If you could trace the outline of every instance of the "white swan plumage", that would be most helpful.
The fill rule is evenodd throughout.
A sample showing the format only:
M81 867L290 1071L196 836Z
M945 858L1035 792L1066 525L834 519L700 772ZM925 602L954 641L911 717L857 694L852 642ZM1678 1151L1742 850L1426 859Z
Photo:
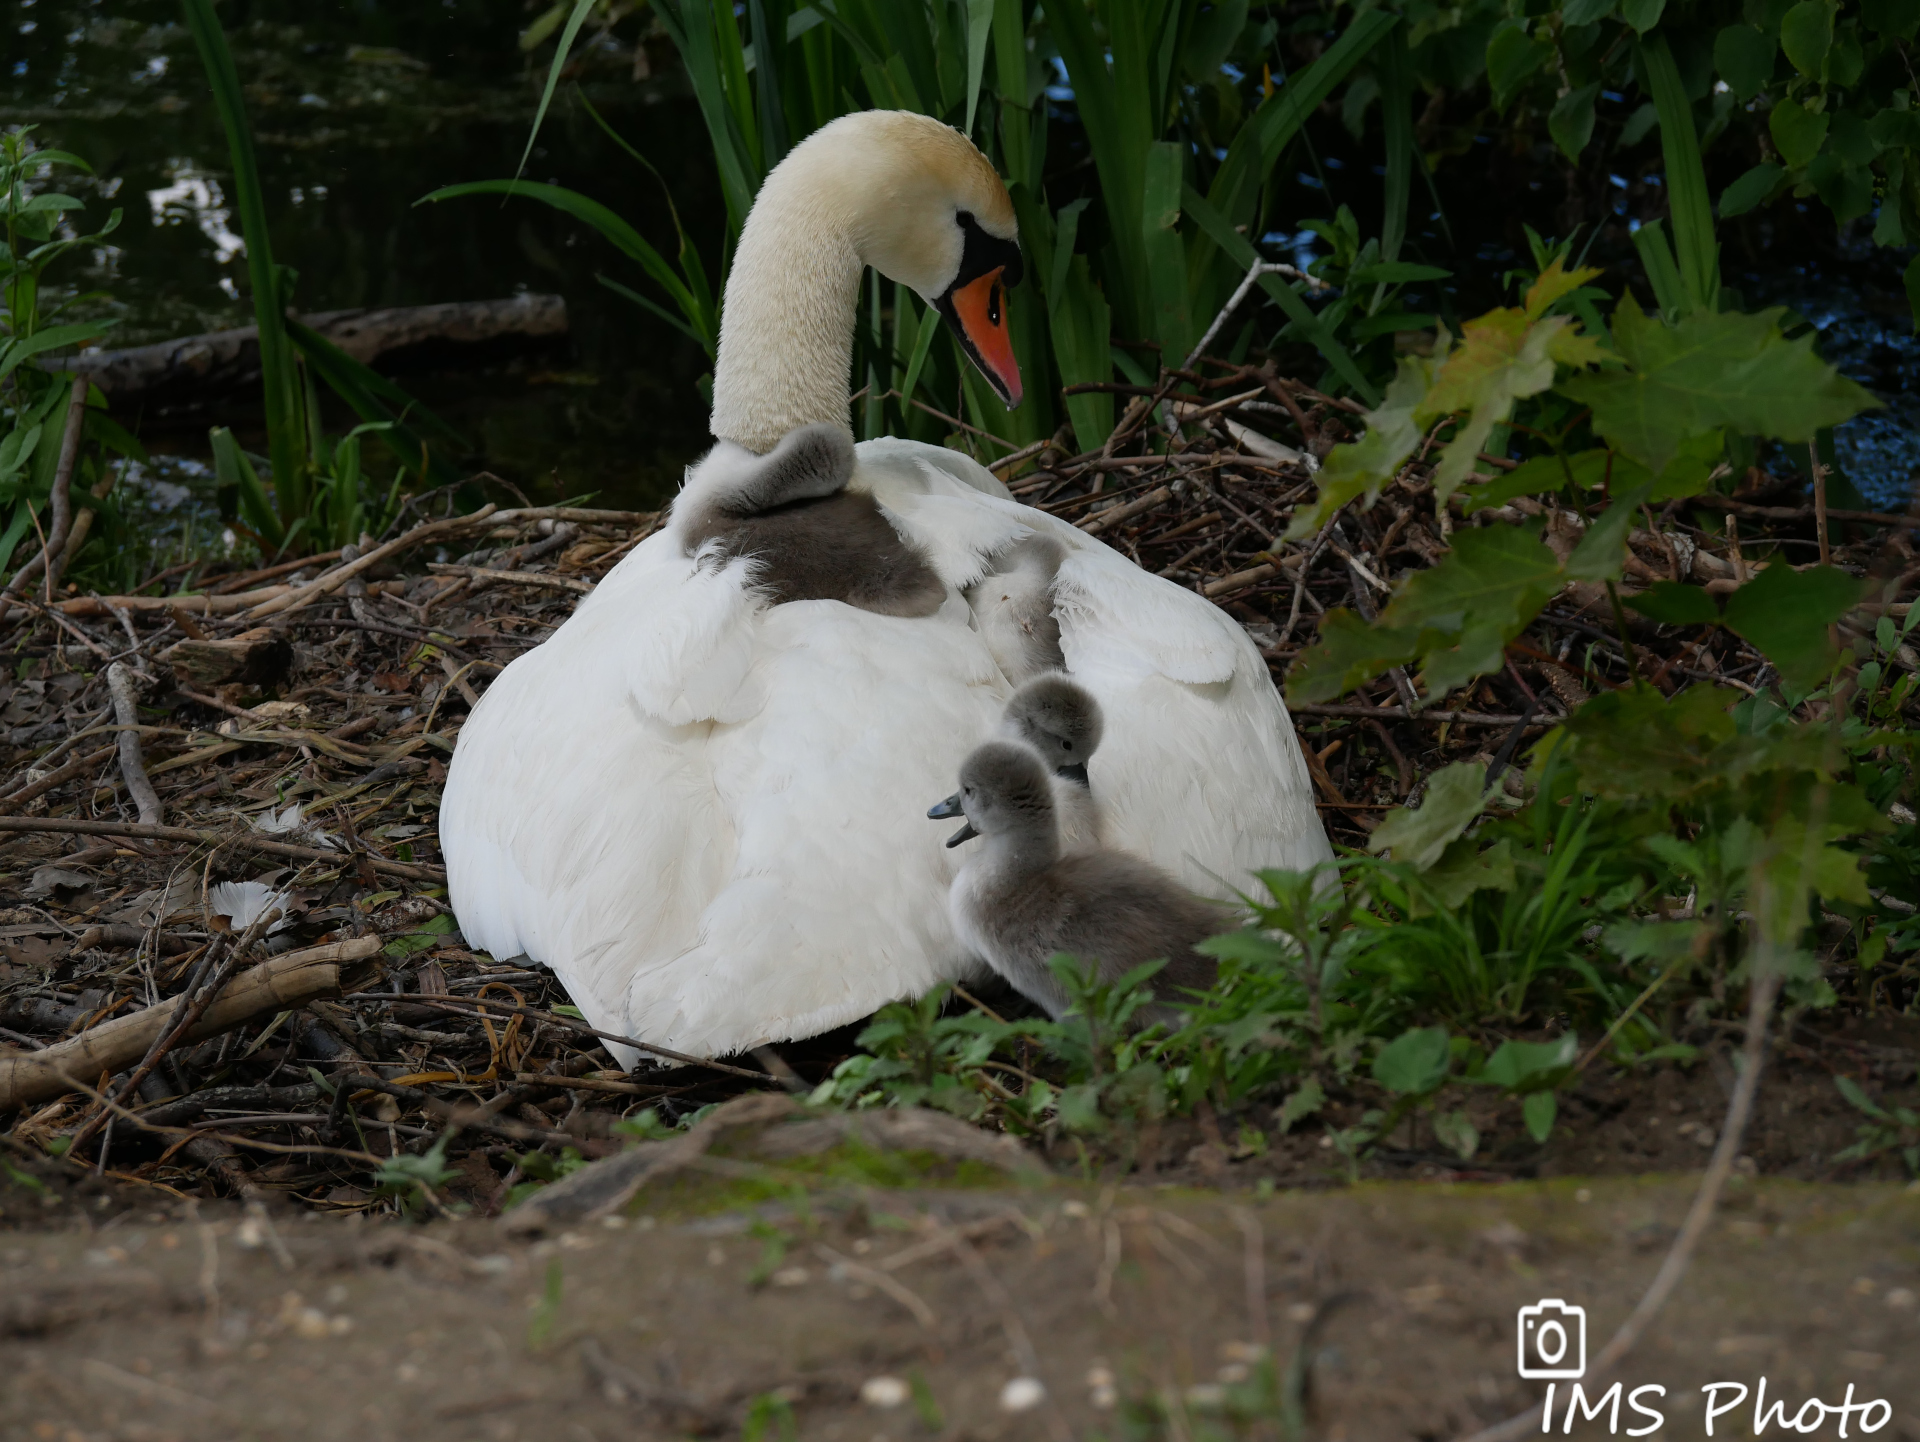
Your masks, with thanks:
M451 901L468 942L501 958L523 955L552 967L591 1025L662 1047L708 1056L819 1033L945 980L979 976L985 967L953 933L945 898L965 851L948 852L923 814L998 720L1011 690L962 594L1009 548L1038 533L1065 550L1053 585L1063 659L1108 718L1090 773L1111 844L1160 864L1196 891L1224 898L1258 867L1309 867L1330 855L1294 730L1258 651L1239 626L1205 599L1146 572L1087 533L1013 500L1000 480L962 453L906 440L862 442L847 489L866 492L941 578L947 598L933 616L888 616L821 599L768 606L753 586L753 559L687 555L670 525L635 548L546 642L498 675L461 730L439 816ZM715 450L691 470L679 505L801 424L846 424L851 337L862 264L871 264L938 303L1003 397L1019 397L999 305L1013 210L987 162L959 133L917 114L868 112L839 119L798 146L764 183L729 280L714 391Z

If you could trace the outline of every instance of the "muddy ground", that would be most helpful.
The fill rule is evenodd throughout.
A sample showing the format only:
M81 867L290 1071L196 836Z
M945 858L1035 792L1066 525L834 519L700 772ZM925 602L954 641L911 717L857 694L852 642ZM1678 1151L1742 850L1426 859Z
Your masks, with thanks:
M1392 1183L1277 1195L1005 1177L920 1157L883 1164L845 1151L768 1165L738 1147L641 1194L614 1216L532 1237L480 1218L419 1224L202 1202L82 1184L0 1185L0 1437L64 1442L217 1438L447 1442L719 1436L894 1439L1313 1437L1338 1441L1462 1438L1541 1395L1515 1375L1516 1309L1547 1297L1587 1308L1592 1353L1624 1318L1658 1266L1694 1192L1689 1175L1490 1183ZM1920 1440L1920 1184L1820 1185L1740 1177L1682 1287L1618 1375L1666 1419L1660 1437L1705 1436L1706 1384L1767 1380L1769 1400L1887 1401L1881 1437ZM1001 1406L1008 1382L1037 1375L1046 1398L1023 1412ZM1716 1421L1714 1436L1750 1436L1752 1396ZM1621 1429L1649 1426L1649 1416L1622 1409ZM1606 1436L1606 1414L1572 1435Z

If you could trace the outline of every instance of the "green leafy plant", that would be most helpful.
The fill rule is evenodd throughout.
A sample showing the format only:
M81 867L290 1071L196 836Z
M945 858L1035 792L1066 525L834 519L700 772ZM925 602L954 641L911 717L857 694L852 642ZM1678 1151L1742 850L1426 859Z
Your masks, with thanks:
M77 248L96 244L117 229L122 213L115 208L99 230L59 234L85 208L78 198L48 187L61 170L91 173L84 160L65 151L36 147L30 126L0 134L0 223L4 228L4 250L0 250L0 573L25 546L38 555L34 541L48 529L50 501L67 435L73 374L43 369L41 358L100 338L112 322L62 318L78 305L100 298L92 293L50 297L45 280L50 267ZM138 444L106 416L104 397L90 387L80 414L83 442L68 480L72 505L110 509L110 503L90 493L100 462L83 441L99 441L127 456L145 457Z
M1905 1106L1884 1107L1868 1096L1858 1083L1844 1075L1835 1075L1836 1086L1848 1103L1867 1119L1858 1126L1856 1143L1835 1155L1839 1161L1869 1161L1897 1152L1910 1175L1920 1176L1920 1112Z
M404 1213L412 1215L422 1211L434 1200L433 1193L461 1174L446 1164L447 1137L442 1136L424 1154L397 1153L383 1160L373 1175L375 1195L394 1199Z

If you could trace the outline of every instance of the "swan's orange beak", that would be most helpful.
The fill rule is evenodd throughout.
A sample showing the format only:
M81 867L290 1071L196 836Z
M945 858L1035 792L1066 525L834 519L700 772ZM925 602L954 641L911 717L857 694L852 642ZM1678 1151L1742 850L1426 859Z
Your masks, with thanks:
M1008 324L1008 294L1004 266L998 267L946 292L943 309L960 339L966 352L1010 409L1019 405L1024 393Z

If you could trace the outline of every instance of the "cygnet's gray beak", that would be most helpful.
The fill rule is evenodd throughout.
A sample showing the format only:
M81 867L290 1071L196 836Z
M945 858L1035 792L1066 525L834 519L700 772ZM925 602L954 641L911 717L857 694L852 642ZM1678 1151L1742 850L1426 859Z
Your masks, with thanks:
M964 815L960 794L956 793L927 810L928 819L946 819ZM945 843L948 848L954 848L980 834L969 821Z

